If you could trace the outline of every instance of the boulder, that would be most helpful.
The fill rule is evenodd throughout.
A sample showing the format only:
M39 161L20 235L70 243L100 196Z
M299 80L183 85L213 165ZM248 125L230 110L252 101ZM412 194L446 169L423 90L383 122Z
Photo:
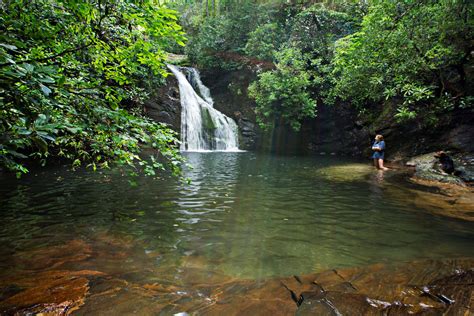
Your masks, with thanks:
M432 151L431 153L420 155L412 158L406 162L406 166L415 167L415 177L422 179L427 180L460 185L464 185L466 183L460 177L442 172L438 165L437 159L433 156L437 153ZM455 168L461 164L460 158L452 157L455 164Z

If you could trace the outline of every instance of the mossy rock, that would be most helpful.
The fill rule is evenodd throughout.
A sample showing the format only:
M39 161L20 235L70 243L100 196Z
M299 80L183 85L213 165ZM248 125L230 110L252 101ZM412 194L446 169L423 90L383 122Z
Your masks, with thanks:
M423 170L429 170L433 169L436 162L436 158L434 157L435 153L436 152L432 152L432 153L425 154L414 157L409 160L406 164L407 166L411 166L416 167L416 171Z
M434 156L435 152L430 153L414 157L406 163L408 166L412 166L416 168L415 177L426 180L432 181L436 181L444 183L448 183L462 185L465 183L458 177L453 175L445 174L441 172L437 165L438 164L437 160ZM459 160L454 159L455 166L459 166Z
M218 128L217 127L210 113L210 110L207 108L202 106L201 111L202 123L205 130L208 131L213 131Z
M416 177L427 180L433 181L437 181L445 183L449 183L454 184L463 185L464 183L461 179L455 176L451 175L443 174L433 170L417 170L415 174Z

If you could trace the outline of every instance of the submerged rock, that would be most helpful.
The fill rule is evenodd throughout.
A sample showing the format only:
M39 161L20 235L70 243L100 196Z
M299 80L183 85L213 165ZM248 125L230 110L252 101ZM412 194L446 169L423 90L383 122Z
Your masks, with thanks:
M66 315L77 309L84 304L84 300L89 288L89 281L88 277L103 275L100 272L83 270L81 271L74 271L54 270L22 276L18 278L14 277L6 280L2 280L0 284L9 284L4 287L18 286L22 290L0 302L0 311L7 313L7 314L14 313L22 315L44 313L52 315Z
M418 207L426 210L431 213L444 216L470 221L474 221L474 189L471 187L466 187L448 183L444 183L416 178L410 180L418 186L411 188L403 188L405 189L389 192L396 194L401 194L408 193L407 199L412 201Z
M209 263L201 256L192 256L175 267L160 268L153 257L149 258L138 243L127 237L96 234L85 241L75 240L56 246L48 246L28 252L18 253L14 261L21 264L11 267L9 271L0 271L0 314L19 314L69 315L73 312L77 315L119 315L130 314L149 315L181 313L211 315L395 315L415 314L420 315L467 315L474 305L474 259L442 260L427 260L395 265L378 264L365 267L326 271L307 275L255 280L244 280L209 272ZM44 261L28 270L26 263L36 260ZM101 271L96 271L92 268L100 267Z
M374 167L368 164L356 163L352 163L350 164L338 165L317 169L316 174L321 175L329 180L334 181L346 182L351 181L361 181L366 179L367 177L375 172L377 172Z
M245 314L260 315L403 315L411 314L422 315L467 315L474 303L473 295L474 259L462 259L458 260L428 260L396 265L386 265L378 264L365 267L336 270L330 270L315 274L301 276L297 279L293 277L271 279L260 281L235 281L232 286L225 284L213 288L215 304L199 308L199 312L208 315L241 315ZM193 311L193 307L188 305L186 310ZM242 289L246 291L235 292L236 289Z

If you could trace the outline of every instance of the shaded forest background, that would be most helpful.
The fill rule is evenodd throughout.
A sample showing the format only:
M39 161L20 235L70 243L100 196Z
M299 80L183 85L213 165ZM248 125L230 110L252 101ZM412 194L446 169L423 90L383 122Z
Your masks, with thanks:
M472 5L467 1L368 1L248 2L218 3L200 2L192 4L186 2L178 7L190 41L182 51L187 53L193 63L204 69L216 67L230 69L242 67L237 56L245 56L244 61L263 61L271 63L270 69L262 69L259 73L258 80L251 84L249 92L256 102L258 119L263 127L274 122L275 117L281 117L295 129L299 128L302 119L316 115L317 104L333 104L337 101L347 101L359 110L361 115L372 117L378 114L376 110L381 104L385 106L392 101L397 104L395 116L400 123L419 118L428 126L436 125L438 115L459 108L469 108L472 103L472 65L473 33Z

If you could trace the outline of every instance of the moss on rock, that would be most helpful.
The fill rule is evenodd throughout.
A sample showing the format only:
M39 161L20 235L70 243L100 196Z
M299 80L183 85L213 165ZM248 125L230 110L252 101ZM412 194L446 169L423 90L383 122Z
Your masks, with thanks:
M212 117L208 108L204 107L201 110L202 124L206 131L214 131L217 127Z

